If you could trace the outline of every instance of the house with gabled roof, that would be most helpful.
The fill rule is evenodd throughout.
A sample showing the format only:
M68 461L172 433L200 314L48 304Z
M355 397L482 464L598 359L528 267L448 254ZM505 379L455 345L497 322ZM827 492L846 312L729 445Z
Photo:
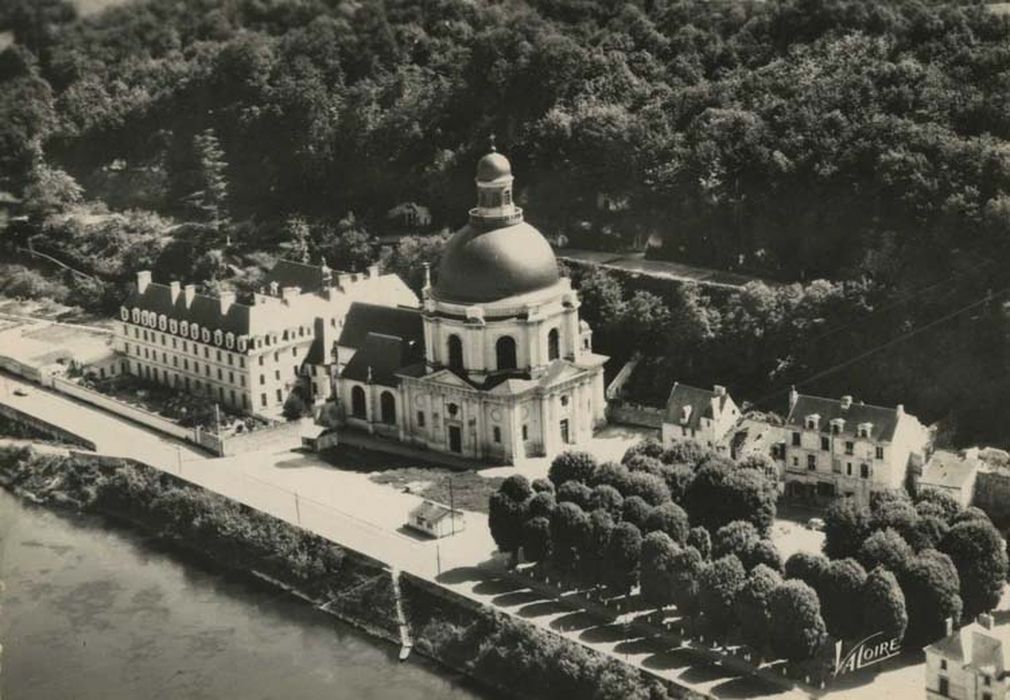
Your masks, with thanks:
M995 626L992 614L981 614L976 621L957 630L949 629L946 636L925 648L926 697L931 699L952 698L958 700L1005 700L1008 695L1010 663L1010 629L1005 625Z
M847 396L835 399L800 394L793 389L790 393L789 410L784 429L786 435L784 477L786 497L809 501L825 501L838 497L849 497L867 505L872 491L904 488L910 469L920 470L931 452L931 433L916 417L905 412L903 405L888 407L866 404Z
M661 430L663 445L670 446L676 442L691 441L719 451L728 450L732 432L740 418L740 411L724 386L716 385L711 391L675 382L668 397Z

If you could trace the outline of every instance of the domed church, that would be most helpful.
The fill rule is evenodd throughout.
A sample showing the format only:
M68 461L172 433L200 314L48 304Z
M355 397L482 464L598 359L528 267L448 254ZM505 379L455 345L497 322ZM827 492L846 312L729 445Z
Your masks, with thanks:
M594 428L605 421L603 366L607 358L592 352L591 328L578 318L579 300L569 278L560 276L552 247L538 230L524 221L522 209L513 202L513 178L509 160L492 148L478 163L476 173L477 205L469 211L469 222L452 236L442 257L435 285L426 279L420 312L403 309L373 313L356 303L349 313L338 349L339 392L346 424L420 446L482 460L513 462L532 456L552 455L590 438Z

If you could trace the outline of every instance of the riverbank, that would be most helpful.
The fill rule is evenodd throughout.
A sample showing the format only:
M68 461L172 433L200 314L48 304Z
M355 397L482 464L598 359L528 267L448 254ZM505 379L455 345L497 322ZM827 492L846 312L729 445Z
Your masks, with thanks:
M217 564L249 573L258 572L305 597L316 605L384 640L399 642L391 571L384 564L336 545L304 530L132 460L99 459L80 454L62 457L12 449L0 451L0 486L43 504L105 513L212 558ZM404 602L417 651L498 691L517 698L586 696L604 700L661 700L672 697L697 697L644 676L638 670L573 642L554 636L414 576L402 577Z

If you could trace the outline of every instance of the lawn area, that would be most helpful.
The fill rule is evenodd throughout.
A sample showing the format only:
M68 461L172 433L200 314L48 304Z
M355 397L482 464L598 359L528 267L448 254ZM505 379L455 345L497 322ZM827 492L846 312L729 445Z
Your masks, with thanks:
M411 493L448 505L450 501L450 479L453 505L457 508L484 513L488 512L488 498L497 489L505 477L482 476L480 472L473 470L460 471L429 463L417 458L368 450L346 445L339 446L319 452L320 457L341 470L369 473L373 482L390 486L399 490L409 489Z
M488 513L488 501L491 494L497 490L503 480L501 477L484 477L473 471L458 472L443 468L430 468L406 467L389 470L374 475L370 478L377 483L390 485L399 488L410 488L411 492L444 504L450 504L450 499L455 508L485 513Z

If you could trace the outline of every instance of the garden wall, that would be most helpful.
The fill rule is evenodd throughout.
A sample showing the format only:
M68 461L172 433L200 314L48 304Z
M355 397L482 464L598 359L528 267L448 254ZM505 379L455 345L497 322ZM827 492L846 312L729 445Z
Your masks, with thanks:
M283 451L293 449L301 445L301 427L298 421L278 423L274 425L223 437L197 429L190 439L218 456L231 456L249 452L266 450Z
M637 426L661 430L665 409L648 406L617 400L610 400L607 407L607 417L609 422L613 423Z
M73 382L53 376L45 379L42 384L62 393L99 407L120 416L180 439L193 441L193 431L158 415L114 399L106 395L83 387Z

